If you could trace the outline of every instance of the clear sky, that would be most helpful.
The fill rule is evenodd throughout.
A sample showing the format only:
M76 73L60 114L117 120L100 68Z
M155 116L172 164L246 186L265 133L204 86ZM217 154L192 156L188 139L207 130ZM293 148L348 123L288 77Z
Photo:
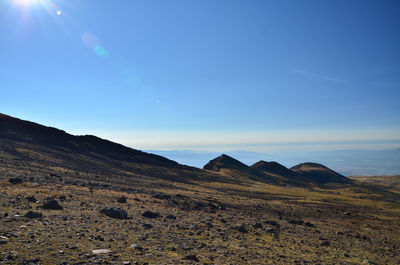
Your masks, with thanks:
M268 144L287 146L317 146L320 150L333 144L363 147L400 147L400 0L380 0L181 0L0 0L0 112L63 129L76 134L94 134L141 149L219 149L235 149L268 151Z

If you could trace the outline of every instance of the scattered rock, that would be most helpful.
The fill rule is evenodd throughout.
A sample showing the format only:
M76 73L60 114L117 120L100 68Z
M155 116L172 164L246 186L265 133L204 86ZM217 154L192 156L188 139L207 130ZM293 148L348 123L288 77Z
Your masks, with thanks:
M364 259L361 264L367 264L376 265L378 264L374 262L367 259Z
M305 222L304 225L308 227L315 228L315 225L313 223L309 222Z
M126 203L127 202L127 198L128 197L122 196L118 198L117 201L119 203Z
M10 178L9 181L11 184L20 184L24 181L20 178Z
M96 255L101 254L106 254L114 252L110 249L94 249L96 250L92 250L92 253Z
M256 223L252 226L257 229L262 229L263 228L262 224L257 222L258 223Z
M204 208L205 208L205 204L204 204L200 202L198 202L194 208L196 210L200 210Z
M37 199L33 196L28 196L24 198L29 202L36 203L37 201Z
M129 247L137 250L142 251L143 251L143 247L141 245L137 244L134 244Z
M330 241L326 239L322 238L320 238L320 245L323 246L330 246Z
M171 198L171 196L166 194L158 193L152 196L157 199L167 200Z
M120 208L114 207L107 207L103 209L99 212L103 213L112 218L123 219L127 219L128 217L127 212L124 210Z
M51 199L47 201L43 204L42 208L44 209L55 210L61 210L64 208L60 205L59 205L58 201L53 199Z
M26 265L32 264L36 264L40 263L41 260L38 258L34 258L36 259L28 260L23 260L22 264L28 264Z
M304 225L304 221L302 220L291 220L289 221L288 222L288 223L296 225Z
M9 239L8 238L4 236L0 236L0 244L4 244L8 243Z
M143 213L142 216L148 218L154 219L160 217L160 214L155 212L147 211Z
M280 227L280 224L275 221L272 221L267 220L263 221L263 223L278 227Z
M171 215L166 216L166 219L171 219L175 220L176 218L176 216L169 214Z
M183 259L187 260L196 261L194 262L199 262L199 260L197 256L195 255L188 255Z
M274 234L278 232L276 231L280 231L274 228L265 228L264 230L269 233Z
M211 208L209 209L215 210L219 209L218 206L211 202L210 201L207 205Z
M248 230L244 224L237 226L233 229L235 229L240 232L243 233L248 233Z
M143 224L143 227L147 229L153 228L153 225L146 223L147 224Z
M25 217L30 218L43 218L43 214L39 212L30 211L26 213L25 216Z

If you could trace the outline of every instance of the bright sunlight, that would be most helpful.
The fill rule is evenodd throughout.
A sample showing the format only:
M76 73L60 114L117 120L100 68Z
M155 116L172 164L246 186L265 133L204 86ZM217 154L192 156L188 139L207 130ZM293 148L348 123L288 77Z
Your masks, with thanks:
M43 0L13 0L14 3L18 5L26 6L30 6L35 5L41 3L43 3Z

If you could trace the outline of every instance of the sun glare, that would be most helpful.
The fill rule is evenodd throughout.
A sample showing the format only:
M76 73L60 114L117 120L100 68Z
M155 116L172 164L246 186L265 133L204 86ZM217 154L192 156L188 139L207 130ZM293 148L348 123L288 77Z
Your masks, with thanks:
M18 4L16 5L29 6L41 3L42 2L44 1L42 0L14 0L14 3Z

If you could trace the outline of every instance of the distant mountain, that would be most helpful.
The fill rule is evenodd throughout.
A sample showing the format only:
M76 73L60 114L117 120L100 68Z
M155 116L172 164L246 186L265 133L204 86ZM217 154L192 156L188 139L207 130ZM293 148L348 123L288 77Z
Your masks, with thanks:
M290 169L276 162L272 162L260 161L254 164L250 167L239 161L227 155L223 154L207 163L204 167L204 169L215 171L219 171L224 170L224 174L235 176L242 174L250 179L257 180L273 184L282 185L301 185L335 183L350 183L351 181L347 178L322 165L314 163L306 163L300 164Z
M208 162L203 168L209 170L217 171L223 168L230 169L240 170L244 170L248 169L248 166L237 160L227 155L223 154L222 155Z
M252 165L251 168L261 171L275 174L282 175L292 174L295 173L284 166L274 161L268 162L261 160L260 161Z
M302 163L291 168L291 170L300 173L300 174L308 179L312 180L314 182L323 184L328 183L350 183L350 180L342 175L330 169L323 165L315 163L311 163L310 162L306 163Z

